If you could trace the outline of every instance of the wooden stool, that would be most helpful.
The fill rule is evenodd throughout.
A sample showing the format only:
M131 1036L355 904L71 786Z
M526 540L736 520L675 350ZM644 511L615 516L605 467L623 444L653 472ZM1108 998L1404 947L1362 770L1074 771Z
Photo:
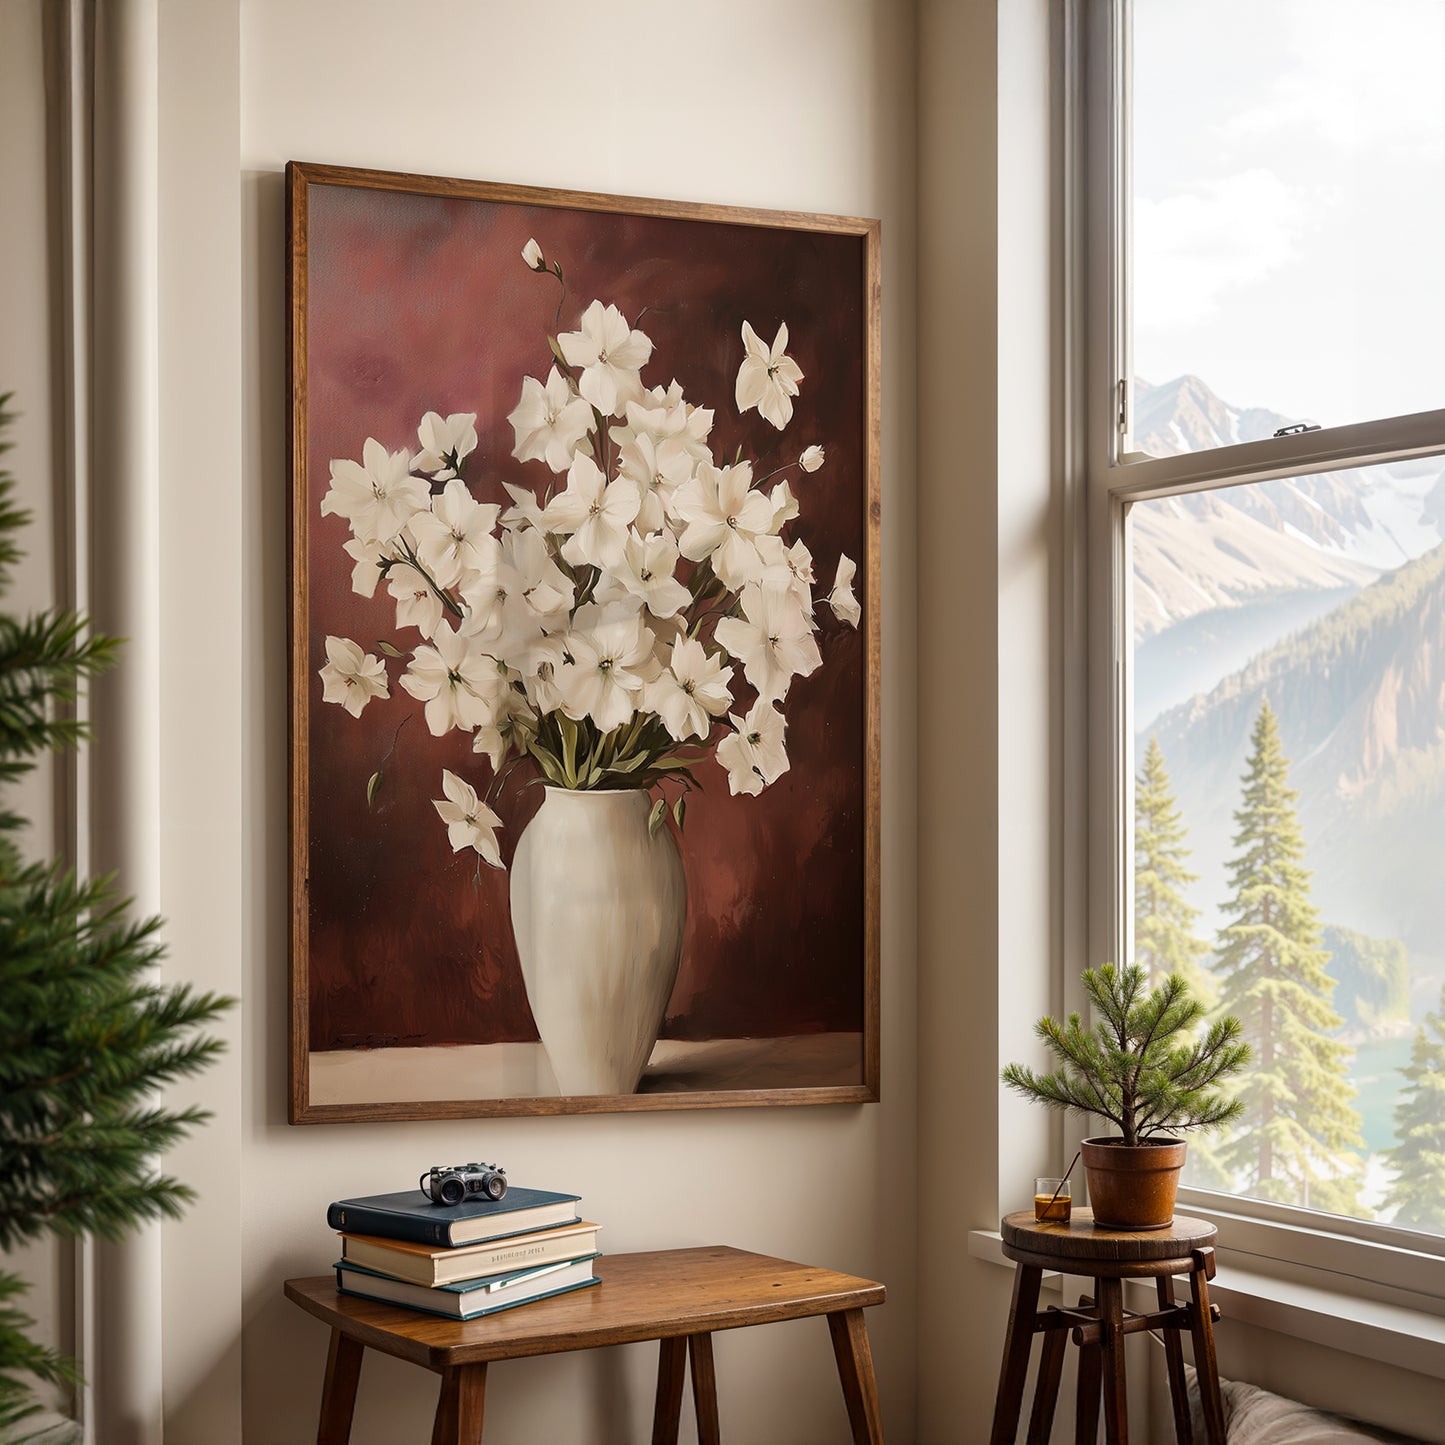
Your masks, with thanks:
M1214 1226L1197 1219L1176 1217L1168 1229L1135 1232L1094 1226L1091 1210L1075 1209L1069 1222L1036 1223L1032 1210L1009 1214L1001 1222L1004 1255L1018 1262L989 1445L1013 1445L1018 1426L1033 1334L1045 1335L1027 1438L1028 1445L1046 1445L1052 1425L1067 1338L1080 1346L1075 1445L1095 1445L1102 1383L1107 1443L1128 1445L1124 1336L1143 1330L1163 1331L1177 1442L1193 1445L1180 1334L1190 1332L1209 1445L1225 1445L1225 1432L1212 1325L1219 1315L1209 1298L1207 1281L1215 1276ZM1078 1308L1037 1308L1043 1271L1093 1277L1095 1294L1081 1298ZM1143 1315L1122 1308L1123 1279L1155 1278L1159 1309ZM1193 1299L1175 1303L1172 1276L1189 1274Z

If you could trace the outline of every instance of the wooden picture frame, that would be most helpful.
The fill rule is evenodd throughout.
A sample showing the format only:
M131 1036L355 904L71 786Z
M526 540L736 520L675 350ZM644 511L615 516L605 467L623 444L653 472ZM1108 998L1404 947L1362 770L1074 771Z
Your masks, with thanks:
M290 508L290 1122L307 1123L873 1101L879 1097L880 561L880 224L875 220L640 199L290 162L287 167ZM633 808L640 794L616 768L650 779L641 855L677 854L686 895L685 918L649 902L677 971L631 1090L628 1070L585 1072L591 1047L562 1032L644 989L593 984L592 944L571 949L593 991L538 1039L554 985L538 983L535 934L579 910L589 878L547 876L563 844L534 845L519 869L517 842L568 807ZM587 625L627 617L629 605L644 626L630 662L597 661L602 689L672 687L694 616L699 652L731 678L725 712L642 713L609 732L610 704L579 701ZM540 630L559 657L528 675L502 657L506 588L482 586L498 556L520 555L529 520L551 578L566 574L569 603ZM666 516L652 537L702 555L677 561L682 627L617 581L617 547L640 544L647 517ZM777 565L785 544L792 581L748 552L712 551L698 509L729 477L749 484L751 532L729 515L728 532ZM777 638L743 604L760 609L781 591L811 620L821 656L767 672ZM562 530L553 511L598 474L590 518L618 498L615 533ZM440 662L431 703L422 679L442 640L496 669L503 682ZM449 558L434 565L419 539L446 497ZM517 953L507 889L526 891L528 962ZM855 560L856 631L833 569ZM580 399L591 409L586 434L563 425L559 409ZM625 968L647 948L602 939ZM632 843L567 856L625 861ZM524 778L562 767L563 786L527 787ZM501 483L531 489L539 511L530 513ZM609 1051L633 1024L615 1021L603 1033ZM494 764L471 748L511 746ZM736 621L726 654L713 630ZM567 701L541 690L568 679ZM663 452L680 467L664 486ZM782 758L761 735L775 725Z

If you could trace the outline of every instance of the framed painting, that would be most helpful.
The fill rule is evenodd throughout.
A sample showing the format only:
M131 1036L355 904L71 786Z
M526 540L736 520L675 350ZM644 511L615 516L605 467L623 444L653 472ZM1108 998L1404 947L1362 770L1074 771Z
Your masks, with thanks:
M291 1121L316 1122L872 1100L879 1087L879 224L875 221L545 190L295 163L288 166L291 513Z

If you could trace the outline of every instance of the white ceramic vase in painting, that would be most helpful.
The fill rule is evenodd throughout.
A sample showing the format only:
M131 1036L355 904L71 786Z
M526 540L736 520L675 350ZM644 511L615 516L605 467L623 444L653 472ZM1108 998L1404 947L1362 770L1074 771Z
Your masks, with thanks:
M509 876L512 924L530 1007L560 1090L563 1095L633 1094L651 1053L678 970L686 909L686 882L678 848L667 826L650 835L648 823L653 801L644 790L576 791L548 787L542 806L520 836Z

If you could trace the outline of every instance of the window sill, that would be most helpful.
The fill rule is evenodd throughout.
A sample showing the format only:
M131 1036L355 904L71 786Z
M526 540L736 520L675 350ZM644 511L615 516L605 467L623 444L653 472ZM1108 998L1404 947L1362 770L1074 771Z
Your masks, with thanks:
M1235 1261L1227 1250L1220 1250L1218 1274L1209 1288L1225 1317L1357 1356L1378 1361L1438 1379L1445 1379L1445 1319L1426 1309L1403 1304L1362 1298L1331 1283L1326 1271L1307 1271L1316 1279L1286 1279ZM974 1230L968 1235L968 1252L973 1258L1012 1267L1003 1253L1001 1236L995 1231ZM1061 1274L1044 1274L1045 1287L1060 1288Z

